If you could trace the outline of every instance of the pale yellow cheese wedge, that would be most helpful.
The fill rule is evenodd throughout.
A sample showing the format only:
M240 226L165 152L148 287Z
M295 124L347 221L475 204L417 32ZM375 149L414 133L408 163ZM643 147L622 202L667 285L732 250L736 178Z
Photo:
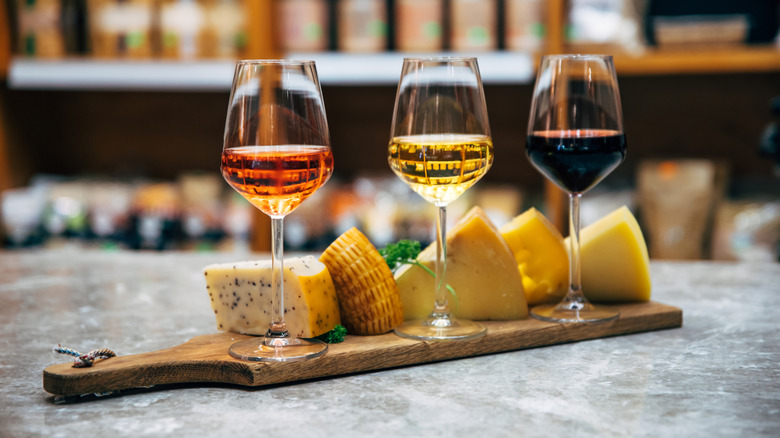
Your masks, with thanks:
M581 247L582 289L587 298L594 302L624 302L649 301L651 293L651 283L648 250L641 230L635 218L627 207L623 206L590 225L582 229L580 235ZM565 242L568 249L569 237Z
M222 331L259 335L264 335L270 326L272 315L271 299L273 294L271 260L263 260L208 265L203 269L212 308L216 316L217 328ZM329 272L324 264L311 255L304 257L285 258L283 278L284 284L284 318L290 335L306 338L318 336L331 330L341 322L336 292Z
M507 320L527 318L528 310L521 277L511 250L494 225L479 207L473 207L447 234L447 283L455 290L457 299L447 292L451 311L457 317L474 320ZM434 303L434 278L422 268L407 264L396 272L395 276L401 296L405 319L425 318L432 310ZM419 253L418 261L435 271L436 248L434 243Z
M554 225L542 214L536 208L530 208L500 228L500 232L512 250L521 274L526 297L529 305L534 305L549 302L558 302L566 292L568 287L569 265L568 256L563 237Z

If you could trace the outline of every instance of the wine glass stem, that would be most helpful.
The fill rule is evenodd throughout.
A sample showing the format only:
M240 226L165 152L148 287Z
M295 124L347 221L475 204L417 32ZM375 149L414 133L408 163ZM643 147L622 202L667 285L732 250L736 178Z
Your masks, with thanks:
M446 261L447 257L446 238L446 205L437 205L436 230L436 255L435 278L435 302L434 313L440 315L445 315L449 314L449 309L446 286Z
M272 239L272 282L273 286L272 299L272 323L265 337L274 338L280 338L289 337L284 319L283 311L284 307L284 290L283 273L284 265L283 242L283 217L271 217Z
M581 194L577 193L569 193L570 206L569 210L570 258L570 286L568 299L572 302L584 302L584 296L581 286L580 240L580 206Z

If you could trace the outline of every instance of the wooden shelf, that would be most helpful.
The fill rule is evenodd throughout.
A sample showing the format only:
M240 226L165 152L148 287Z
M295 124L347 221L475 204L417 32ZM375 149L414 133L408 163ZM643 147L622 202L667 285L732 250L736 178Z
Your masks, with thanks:
M616 52L615 58L616 70L620 75L648 75L746 73L755 72L780 72L780 48L773 46L741 46L724 48L703 48L699 50L650 49L639 55L634 55Z

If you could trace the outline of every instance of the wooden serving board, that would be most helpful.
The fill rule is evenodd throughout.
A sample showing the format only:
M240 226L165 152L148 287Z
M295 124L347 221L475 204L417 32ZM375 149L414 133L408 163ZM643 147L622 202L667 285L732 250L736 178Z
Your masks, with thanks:
M230 344L249 336L230 333L218 333L196 337L179 346L153 352L112 358L96 361L91 368L73 368L72 362L48 366L43 373L43 385L45 390L53 394L67 396L99 393L167 384L213 382L246 386L260 386L342 375L551 345L677 327L682 327L682 309L654 302L614 305L620 312L620 317L613 321L595 324L559 324L530 319L515 321L484 322L488 329L487 335L479 339L463 341L417 341L401 338L392 333L375 336L348 336L343 343L329 345L329 350L324 356L312 360L296 362L248 362L232 358L227 351Z

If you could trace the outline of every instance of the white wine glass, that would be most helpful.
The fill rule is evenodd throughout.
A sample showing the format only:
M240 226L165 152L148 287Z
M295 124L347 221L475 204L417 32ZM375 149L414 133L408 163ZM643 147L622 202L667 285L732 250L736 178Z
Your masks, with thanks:
M283 242L283 218L294 210L328 180L333 170L333 157L330 145L330 137L321 90L314 62L285 60L239 60L236 65L227 114L221 163L221 171L226 181L254 206L271 218L272 234L272 281L273 285L272 322L264 337L247 339L233 344L229 349L230 355L240 359L254 361L292 361L309 359L320 356L327 351L327 344L315 339L302 339L291 336L284 321Z
M532 317L553 322L596 322L613 320L619 316L618 311L607 307L594 306L586 299L581 286L580 239L580 202L582 195L601 181L623 161L626 151L626 141L623 129L621 104L616 74L612 57L607 55L552 55L542 57L533 93L525 151L531 163L547 178L569 194L570 203L569 214L570 264L569 289L562 301L556 304L537 306L531 309Z
M450 311L446 279L446 209L448 204L456 199L479 180L491 167L493 160L493 148L483 88L476 58L408 58L404 60L395 103L388 154L388 161L393 172L428 202L436 206L436 259L433 310L426 318L406 321L394 330L401 337L423 340L460 340L478 338L486 333L485 326L477 322L455 318Z

